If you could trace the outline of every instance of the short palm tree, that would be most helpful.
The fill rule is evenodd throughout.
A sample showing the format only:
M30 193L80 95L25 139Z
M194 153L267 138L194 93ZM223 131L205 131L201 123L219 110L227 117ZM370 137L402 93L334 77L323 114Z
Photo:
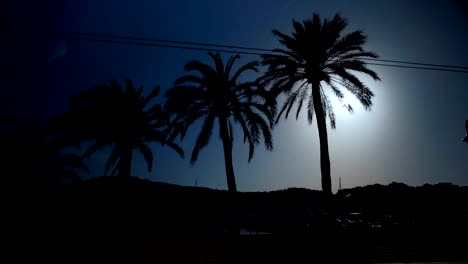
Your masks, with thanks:
M130 80L126 79L124 88L114 80L109 84L99 86L75 95L71 100L71 110L57 121L58 127L67 128L68 134L76 142L93 141L92 145L84 152L83 157L89 157L97 151L111 146L111 153L106 164L104 174L111 170L111 175L130 176L133 153L135 149L141 152L147 163L149 172L152 172L153 152L147 143L156 142L173 149L183 158L183 152L181 148L167 137L171 127L171 122L168 114L162 108L160 104L152 104L152 100L158 96L159 86L154 88L145 96L143 92L143 87L136 89Z
M80 156L69 151L65 151L66 145L62 144L64 142L48 133L47 126L41 127L34 124L27 125L11 119L6 122L0 122L0 139L2 147L2 156L7 158L2 160L3 164L2 167L6 175L13 177L17 177L11 182L22 183L32 186L36 186L44 184L49 185L59 184L62 180L67 179L75 182L81 180L78 171L81 170L89 173L89 170L82 160Z
M366 63L361 59L378 57L375 53L364 51L363 47L367 38L361 30L342 35L343 31L349 23L337 13L331 20L326 19L322 21L318 14L314 14L312 20L307 20L300 22L293 20L294 31L291 36L274 29L273 34L278 37L281 44L285 46L285 49L274 49L275 54L262 55L262 64L268 66L264 79L272 84L271 92L276 96L286 93L288 97L279 113L278 118L284 113L286 118L293 105L298 102L296 119L303 106L307 105L308 120L311 124L314 116L316 116L320 142L320 148L322 183L322 190L331 195L331 176L326 121L326 116L330 119L331 127L335 129L335 116L331 105L325 92L326 87L341 100L344 95L341 88L345 88L357 97L366 110L370 110L372 105L373 92L353 74L357 72L369 75L375 80L379 80L378 74L366 67ZM351 112L351 105L346 105Z
M243 131L244 139L249 145L249 161L253 158L255 144L260 143L261 135L267 149L272 151L273 147L271 129L274 119L275 109L267 103L267 92L258 80L242 82L239 77L246 71L257 71L258 62L251 62L244 65L234 72L232 68L239 55L233 56L224 64L220 54L209 53L214 65L213 66L197 61L188 62L185 66L185 71L194 71L199 74L190 74L177 79L174 87L167 91L166 96L168 100L166 104L167 109L177 115L176 120L180 121L180 135L182 139L188 128L197 120L204 119L203 125L197 139L191 155L191 165L196 162L200 151L209 143L215 122L219 123L219 132L223 145L225 165L228 188L229 192L236 192L237 190L232 159L232 152L234 136L233 123L239 125Z

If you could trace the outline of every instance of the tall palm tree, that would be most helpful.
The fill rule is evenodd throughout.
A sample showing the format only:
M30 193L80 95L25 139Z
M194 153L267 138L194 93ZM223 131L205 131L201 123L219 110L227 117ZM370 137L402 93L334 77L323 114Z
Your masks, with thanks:
M286 119L294 103L298 102L296 120L305 102L307 106L308 120L311 124L314 116L316 116L320 142L320 148L322 183L322 190L328 194L332 194L330 165L326 121L328 115L332 129L336 127L333 109L325 92L326 87L341 100L344 96L341 89L344 88L356 96L366 110L370 110L372 105L373 92L363 83L359 79L354 73L359 72L369 75L375 80L379 80L378 74L366 67L366 63L362 59L379 57L374 53L366 51L362 48L368 38L359 30L343 35L343 31L349 23L337 13L331 20L326 19L322 21L318 14L314 14L312 20L305 20L301 22L293 20L294 31L291 36L274 29L273 34L278 37L281 44L285 46L285 49L274 49L275 54L263 55L262 65L267 65L268 69L264 77L266 81L273 83L271 90L273 94L277 96L283 93L287 93L287 98L280 111L278 118L284 113ZM351 111L352 107L348 105L344 105Z
M249 161L253 158L255 144L260 142L261 135L267 149L272 151L273 145L271 131L271 126L274 122L275 109L267 103L267 92L258 80L242 82L239 76L248 71L257 72L258 62L254 61L241 66L237 71L233 72L233 66L239 55L231 56L225 65L220 54L208 53L213 61L213 66L197 61L191 61L185 65L185 71L194 71L198 73L184 76L175 81L175 86L166 92L167 101L166 106L168 110L177 114L176 120L180 121L179 135L183 138L187 130L195 121L204 118L204 122L193 149L191 157L191 165L196 162L200 151L209 143L216 119L219 125L219 132L223 145L225 166L228 188L229 192L236 192L237 190L232 159L232 152L234 136L233 123L240 125L244 136L244 143L249 142Z
M143 92L143 87L135 88L130 80L126 79L124 88L113 79L109 85L101 85L76 95L71 100L71 110L57 121L58 127L67 128L68 136L77 142L94 141L92 145L84 152L83 157L89 157L97 151L110 146L112 150L105 167L104 175L111 170L111 175L130 176L133 153L135 149L141 152L148 166L148 171L152 171L153 153L147 143L156 142L174 149L183 158L183 150L167 137L172 128L168 113L163 110L160 104L152 104L153 99L157 98L159 91L159 86L154 88L145 96Z

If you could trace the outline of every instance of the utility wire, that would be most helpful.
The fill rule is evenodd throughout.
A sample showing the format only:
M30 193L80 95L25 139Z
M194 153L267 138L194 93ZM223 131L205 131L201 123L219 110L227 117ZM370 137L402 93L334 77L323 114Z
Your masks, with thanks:
M38 37L55 38L69 40L80 40L107 43L135 45L168 48L191 50L209 51L252 55L266 55L271 53L265 53L234 50L235 49L253 50L260 51L275 52L274 50L224 45L191 42L163 40L144 38L138 38L123 36L109 35L105 35L89 33L65 32L61 32L62 34L77 35L79 36L71 36L51 34L43 34L35 32L28 32L34 37ZM402 68L439 71L463 73L468 73L468 71L450 69L448 68L468 69L468 67L436 64L432 64L415 62L409 62L393 60L373 59L367 59L363 58L362 60L377 61L405 64L427 66L432 66L430 67L423 67L402 65L383 63L370 63L366 62L366 64L371 65ZM228 50L224 49L184 46L182 46L163 44L142 42L140 41L145 41L169 43L188 45L193 45L224 48L231 48ZM133 41L129 41L117 40L120 39L135 40ZM19 36L15 34L18 37L29 37L27 36ZM82 36L93 36L91 37L80 37ZM447 67L445 68L434 68L436 67ZM140 42L135 42L136 40Z
M257 48L247 47L228 45L213 44L196 42L180 41L168 40L164 39L148 38L136 37L122 36L106 34L84 33L69 31L45 30L40 30L39 32L43 31L44 32L72 35L87 36L102 38L121 39L141 41L159 42L164 43L181 44L186 45L207 46L212 47L227 48L240 49L256 51L273 52L273 50L269 49Z
M413 66L399 65L390 64L376 63L365 63L368 65L375 65L379 66L396 67L401 68L416 69L427 70L440 71L453 72L464 73L468 73L468 71L459 70L449 69L440 68L422 67Z
M387 62L403 64L418 65L425 66L442 67L451 68L464 69L468 69L468 67L464 66L458 66L439 64L434 64L415 62L404 61L394 60L378 59L366 58L365 58L361 60L365 60L372 61Z
M168 45L164 44L150 43L135 42L104 39L89 38L81 37L66 36L50 35L40 35L40 37L53 38L63 39L68 40L81 40L106 43L122 44L135 45L155 47L171 48L178 49L198 50L203 51L207 51L222 52L239 54L258 55L263 55L268 53L262 53L243 51L229 50L209 48L196 47L182 46Z
M99 38L124 39L128 40L145 41L166 43L179 44L189 45L204 46L223 48L240 49L247 50L268 52L277 53L277 51L270 49L247 47L241 46L227 45L204 43L199 42L177 41L164 39L148 38L134 37L114 35L107 34L85 33L78 32L72 31L48 30L39 30L39 32L49 32L61 34L98 37ZM458 66L443 64L435 64L416 62L396 60L392 60L367 58L362 58L362 60L397 63L400 64L407 64L424 66L428 66L449 68L466 69L468 70L468 66Z

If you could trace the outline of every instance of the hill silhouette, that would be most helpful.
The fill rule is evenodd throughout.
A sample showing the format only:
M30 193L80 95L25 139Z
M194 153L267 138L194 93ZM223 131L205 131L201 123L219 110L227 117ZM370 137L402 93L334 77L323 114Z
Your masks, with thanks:
M227 191L206 188L182 186L145 180L134 177L107 177L98 177L75 184L53 189L18 194L14 197L23 197L12 208L10 227L12 241L19 241L20 248L26 248L45 259L59 259L62 255L77 261L100 260L107 262L114 260L126 260L130 263L158 260L165 262L193 262L195 257L199 263L209 262L208 259L198 260L201 255L221 263L248 258L253 261L267 261L280 260L300 263L304 260L342 261L355 260L365 264L374 261L412 261L459 260L468 259L465 249L468 244L462 238L468 236L468 205L468 187L462 187L446 183L413 187L400 183L359 187L339 191L331 204L326 204L323 192L301 188L295 188L266 192L238 192L236 198ZM235 220L244 234L233 239L225 236L228 227Z

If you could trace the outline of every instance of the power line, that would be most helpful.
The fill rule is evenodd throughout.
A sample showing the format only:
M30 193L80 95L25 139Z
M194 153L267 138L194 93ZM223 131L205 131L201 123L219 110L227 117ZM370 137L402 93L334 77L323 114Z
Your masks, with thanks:
M374 61L387 62L404 64L417 65L425 66L442 67L451 68L464 69L468 69L468 67L464 66L456 66L440 64L434 64L415 62L403 61L393 60L379 59L365 58L362 60Z
M365 64L372 65L383 66L394 67L403 68L416 69L427 70L440 71L453 72L464 73L468 73L468 71L457 70L451 69L438 68L422 67L413 66L399 65L390 64L374 63L367 63Z
M85 33L72 31L48 30L37 30L40 32L49 32L62 34L73 35L89 36L101 38L122 39L131 40L156 42L178 44L204 46L223 48L238 49L247 50L268 52L277 53L274 49L270 49L249 47L242 46L226 45L206 43L199 42L179 41L169 40L165 39L149 38L135 37L123 36L107 34ZM458 66L443 64L436 64L417 62L397 60L392 60L372 58L364 58L361 60L375 61L396 63L401 64L407 64L424 66L428 66L450 68L467 69L468 71L468 66Z
M101 38L122 39L130 40L143 41L158 42L165 43L180 44L187 45L206 46L222 48L227 48L240 49L256 51L273 52L273 50L269 49L257 48L237 46L229 45L213 44L197 42L180 41L161 39L136 37L122 36L106 34L84 33L77 32L71 31L46 30L39 30L39 31L63 34L79 35L84 36L89 36Z
M104 39L87 38L81 37L66 36L48 35L42 35L39 37L54 38L69 40L81 40L97 42L108 43L121 44L136 45L154 47L172 48L177 49L197 50L204 51L224 52L229 53L253 55L263 55L267 53L260 53L244 51L229 50L209 48L182 46L169 45L153 43L149 43L135 42Z
M220 52L251 55L266 55L272 53L248 52L250 51L234 50L234 49L257 50L274 52L274 50L251 48L246 47L212 44L189 42L166 40L161 40L142 38L138 38L110 35L104 35L88 33L67 33L70 34L89 36L94 36L93 38L87 37L44 34L33 33L29 32L32 36L37 37L55 38L69 40L80 40L105 43L133 45L168 48L205 51ZM392 60L374 59L362 59L365 60L390 62L403 64L403 63L415 65L431 66L433 67L423 67L402 65L381 63L370 63L366 62L366 64L371 65L390 67L413 69L427 70L451 72L464 73L468 73L467 71L443 68L434 68L437 67L448 67L453 68L468 69L468 67L433 64L414 62L408 62ZM187 45L194 45L227 48L231 48L229 50L223 49L209 48L185 46L170 45L164 44L141 42L142 41L160 42L169 43L175 43ZM139 42L117 40L116 39L138 40ZM14 35L18 38L22 36Z

